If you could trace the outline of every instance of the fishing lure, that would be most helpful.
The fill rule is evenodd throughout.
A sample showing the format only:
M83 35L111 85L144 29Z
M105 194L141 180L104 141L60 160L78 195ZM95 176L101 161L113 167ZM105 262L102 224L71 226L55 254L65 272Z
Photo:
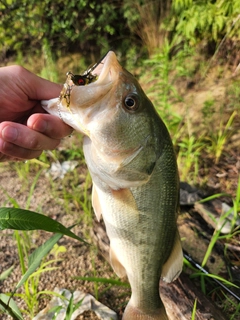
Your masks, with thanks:
M67 75L72 81L75 85L80 86L86 85L92 82L97 80L97 75L94 75L91 73L92 69L92 67L89 72L86 73L88 74L79 75L75 75L71 72L68 72Z

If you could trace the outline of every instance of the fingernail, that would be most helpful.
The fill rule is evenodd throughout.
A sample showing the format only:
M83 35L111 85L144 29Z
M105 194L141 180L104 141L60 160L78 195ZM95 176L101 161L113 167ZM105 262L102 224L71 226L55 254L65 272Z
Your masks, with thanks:
M42 133L46 132L48 124L47 123L45 120L39 120L38 122L37 120L33 127L33 129L39 132L43 132Z
M9 142L14 142L17 138L18 134L18 130L14 127L10 126L6 126L2 131L2 135L3 139Z

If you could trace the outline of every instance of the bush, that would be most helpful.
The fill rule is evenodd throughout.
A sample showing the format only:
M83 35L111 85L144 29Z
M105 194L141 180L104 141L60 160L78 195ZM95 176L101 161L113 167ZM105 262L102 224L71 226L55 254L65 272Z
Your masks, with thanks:
M181 37L189 41L193 45L204 39L210 43L218 43L226 36L235 41L240 35L240 0L217 0L213 1L207 0L173 0L171 14L165 22L165 28L169 31L176 33Z
M102 53L107 51L111 45L118 47L125 41L129 42L128 38L129 32L122 14L121 0L107 2L103 0L80 0L76 1L72 0L67 1L61 0L54 1L54 0L14 0L0 3L0 42L6 52L37 53L41 52L44 39L47 41L51 49L57 56L72 52L94 53L98 56ZM121 44L117 39L121 35Z

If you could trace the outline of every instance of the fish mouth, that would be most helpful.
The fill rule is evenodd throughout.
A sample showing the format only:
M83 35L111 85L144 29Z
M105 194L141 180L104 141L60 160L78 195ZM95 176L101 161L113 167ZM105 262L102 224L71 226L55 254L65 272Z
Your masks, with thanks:
M115 53L112 51L108 51L100 60L91 67L85 71L82 75L74 75L70 70L67 74L67 78L66 83L73 88L76 84L77 87L83 87L87 85L92 85L92 84L97 82L99 85L99 82L103 82L107 76L108 80L112 80L108 78L109 72L111 76L111 70L116 64L117 59ZM79 79L79 82L76 80Z
M84 72L83 76L88 76L89 73L94 78L86 85L89 86L103 84L108 82L108 83L114 80L114 71L116 67L120 67L115 54L113 51L108 51L100 60L100 61L96 63L93 67L89 69Z
M91 68L85 71L83 75L75 75L69 71L67 74L67 78L59 97L60 102L69 109L69 107L73 107L74 103L78 101L78 105L84 108L89 105L89 101L93 102L100 97L105 95L112 88L113 84L118 77L118 72L120 71L121 67L117 60L115 53L113 51L109 51L104 57ZM76 79L80 79L84 84L78 84ZM93 96L93 90L95 94Z
M88 76L89 72L91 73L89 79L91 80L85 85L76 85L73 80L74 75L70 72L68 74L59 97L48 101L42 101L42 106L46 111L59 117L66 123L68 124L78 131L88 133L84 122L88 123L97 113L99 110L100 101L106 97L117 84L119 77L119 72L121 72L122 68L118 62L115 54L113 51L109 51L104 57L91 68L86 71L81 77ZM101 108L106 107L103 103Z

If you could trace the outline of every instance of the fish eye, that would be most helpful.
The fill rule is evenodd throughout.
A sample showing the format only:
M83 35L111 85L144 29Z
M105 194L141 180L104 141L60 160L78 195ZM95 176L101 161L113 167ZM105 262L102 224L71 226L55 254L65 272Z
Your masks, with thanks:
M135 111L137 110L139 105L138 100L136 95L130 94L132 95L129 95L125 98L124 103L125 106L127 110L131 111Z

